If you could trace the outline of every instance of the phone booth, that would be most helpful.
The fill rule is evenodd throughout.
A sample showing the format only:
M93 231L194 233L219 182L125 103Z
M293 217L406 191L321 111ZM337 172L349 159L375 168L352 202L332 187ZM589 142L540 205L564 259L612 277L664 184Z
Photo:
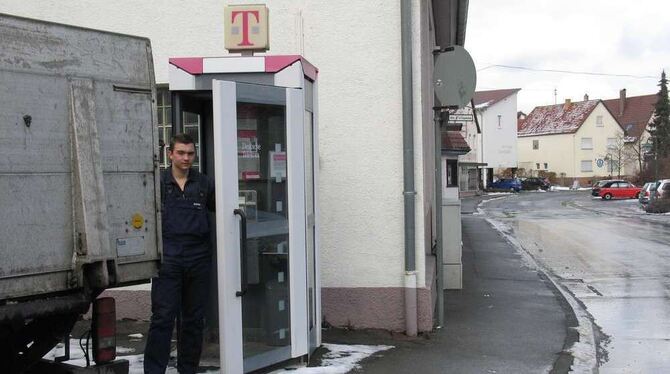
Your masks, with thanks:
M218 338L221 370L229 374L253 371L288 360L309 355L320 343L320 289L318 271L318 234L316 194L317 126L317 69L300 56L246 56L213 58L170 58L169 87L172 94L173 132L183 132L190 118L198 118L198 162L202 171L216 180L216 197L215 232L217 291L213 294L218 300L214 318L218 317Z

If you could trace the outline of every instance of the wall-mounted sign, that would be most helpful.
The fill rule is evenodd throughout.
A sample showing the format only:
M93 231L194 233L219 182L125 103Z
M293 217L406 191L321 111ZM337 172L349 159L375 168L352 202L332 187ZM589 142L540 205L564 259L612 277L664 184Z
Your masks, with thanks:
M474 118L472 114L453 114L449 116L449 122L472 121L474 121Z
M237 51L251 50L256 51L265 51L269 49L269 23L268 19L269 15L268 8L264 5L229 5L224 8L224 30L225 48L232 52Z
M597 167L602 168L604 165L604 160L602 159L597 159L596 162Z

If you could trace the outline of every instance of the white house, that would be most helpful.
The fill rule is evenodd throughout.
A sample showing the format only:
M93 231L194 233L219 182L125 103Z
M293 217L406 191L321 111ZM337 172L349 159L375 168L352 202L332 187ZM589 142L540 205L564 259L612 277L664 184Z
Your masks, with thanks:
M475 193L491 183L494 175L507 168L516 168L518 163L516 143L517 133L517 95L520 89L502 89L487 91L476 91L473 99L475 118L471 106L459 110L455 113L453 122L462 124L461 133L472 150L468 153L459 157L459 183L461 194L466 195Z
M309 0L292 1L266 0L270 15L270 55L301 55L318 68L319 144L320 263L323 319L332 325L405 331L410 334L433 329L435 317L437 270L432 248L436 233L435 221L433 83L434 49L464 43L468 1L464 0L343 1ZM217 0L144 2L125 0L94 3L82 0L60 2L26 1L4 2L0 11L14 15L149 37L152 43L157 84L165 85L168 81L168 59L172 57L225 56L223 33L223 7L231 2ZM516 103L513 89L508 96L490 104L482 114L484 126L503 135L484 140L483 162L496 167L516 166L516 152L505 144L511 131L506 122L515 123ZM158 96L159 123L162 137L168 139L171 124L170 95L165 86ZM410 16L409 43L402 48L401 18L404 14ZM199 136L197 118L183 118L186 129ZM257 4L259 0L237 0L234 4ZM403 123L410 128L411 138L403 137ZM410 152L403 152L403 139L409 139ZM404 53L409 54L411 66L402 63ZM403 76L408 89L403 99ZM408 185L408 176L413 178L414 185ZM403 11L401 4L411 5Z

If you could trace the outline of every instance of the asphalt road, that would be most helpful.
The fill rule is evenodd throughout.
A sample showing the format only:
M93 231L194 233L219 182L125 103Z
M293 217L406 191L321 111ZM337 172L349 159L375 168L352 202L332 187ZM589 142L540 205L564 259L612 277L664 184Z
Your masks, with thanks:
M492 200L483 205L486 216L505 225L521 245L555 280L578 299L591 317L595 326L600 373L670 373L670 266L670 215L646 215L635 200L603 201L592 197L586 192L521 193Z

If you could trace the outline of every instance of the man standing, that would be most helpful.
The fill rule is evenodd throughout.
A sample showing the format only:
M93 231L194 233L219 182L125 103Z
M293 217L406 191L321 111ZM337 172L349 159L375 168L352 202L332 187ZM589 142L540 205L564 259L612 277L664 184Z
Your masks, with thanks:
M152 279L152 317L144 357L144 369L146 374L165 373L169 358L172 334L176 317L180 312L181 318L178 346L177 368L180 374L191 374L196 372L199 363L202 347L205 310L209 286L209 275L211 259L210 246L210 225L208 211L214 211L214 185L211 179L191 168L195 157L195 146L192 137L186 134L178 134L172 138L168 152L172 166L161 173L163 261L157 278Z

